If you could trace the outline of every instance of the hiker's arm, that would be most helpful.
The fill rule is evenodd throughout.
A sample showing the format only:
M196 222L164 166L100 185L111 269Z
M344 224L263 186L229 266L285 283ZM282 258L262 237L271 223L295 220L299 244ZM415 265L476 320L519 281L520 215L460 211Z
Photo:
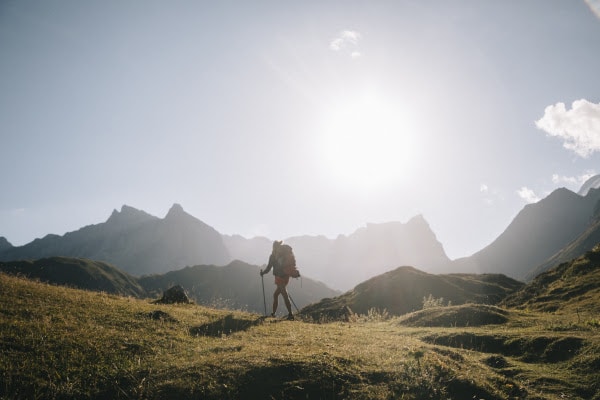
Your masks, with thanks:
M273 260L273 256L272 254L269 258L268 264L265 270L262 271L262 273L263 275L268 273L271 269L272 268L274 263Z

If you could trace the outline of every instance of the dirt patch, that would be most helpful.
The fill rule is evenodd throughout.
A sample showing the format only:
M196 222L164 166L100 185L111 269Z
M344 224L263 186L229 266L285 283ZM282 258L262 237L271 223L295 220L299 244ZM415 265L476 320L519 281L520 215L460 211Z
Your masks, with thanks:
M252 320L236 318L231 314L223 318L213 322L190 328L190 334L193 336L203 336L220 337L223 335L228 335L236 332L245 331L252 327L263 323L265 318L261 317L255 320Z

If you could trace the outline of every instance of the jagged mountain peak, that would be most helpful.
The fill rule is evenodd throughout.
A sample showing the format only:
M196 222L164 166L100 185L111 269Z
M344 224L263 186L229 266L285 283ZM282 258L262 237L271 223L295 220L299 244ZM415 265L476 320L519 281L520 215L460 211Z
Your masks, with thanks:
M187 213L186 213L181 205L177 203L174 203L169 210L166 216L165 215L165 219L168 219L179 218L183 216L191 216Z
M127 205L123 205L120 212L114 209L110 217L106 222L110 224L113 223L131 223L140 222L157 218L143 211Z

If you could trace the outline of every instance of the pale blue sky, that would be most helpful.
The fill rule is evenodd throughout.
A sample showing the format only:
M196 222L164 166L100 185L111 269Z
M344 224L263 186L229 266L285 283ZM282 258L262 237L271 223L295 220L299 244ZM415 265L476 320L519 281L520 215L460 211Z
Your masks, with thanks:
M263 235L273 239L305 234L333 236L350 233L368 222L404 221L422 213L451 258L469 255L495 240L524 205L563 185L577 192L585 176L600 172L600 19L591 11L599 2L570 0L490 1L226 1L5 1L0 2L0 170L3 176L0 200L0 234L17 246L50 233L63 234L104 220L124 203L162 218L174 202L223 234Z

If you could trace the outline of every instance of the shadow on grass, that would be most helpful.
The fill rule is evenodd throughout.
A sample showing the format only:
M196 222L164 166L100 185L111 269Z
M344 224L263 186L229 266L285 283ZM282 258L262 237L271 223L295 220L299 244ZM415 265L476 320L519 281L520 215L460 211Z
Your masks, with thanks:
M193 336L201 336L220 337L223 335L229 335L236 332L245 331L254 326L264 323L265 317L260 317L256 320L252 320L236 318L231 314L213 322L190 328L189 332Z
M513 338L509 337L489 335L481 335L466 332L443 335L433 335L424 337L423 340L429 343L457 348L462 348L487 353L493 353L516 357L525 362L547 362L552 363L566 361L574 357L584 345L584 340L577 337L551 337L545 336Z

